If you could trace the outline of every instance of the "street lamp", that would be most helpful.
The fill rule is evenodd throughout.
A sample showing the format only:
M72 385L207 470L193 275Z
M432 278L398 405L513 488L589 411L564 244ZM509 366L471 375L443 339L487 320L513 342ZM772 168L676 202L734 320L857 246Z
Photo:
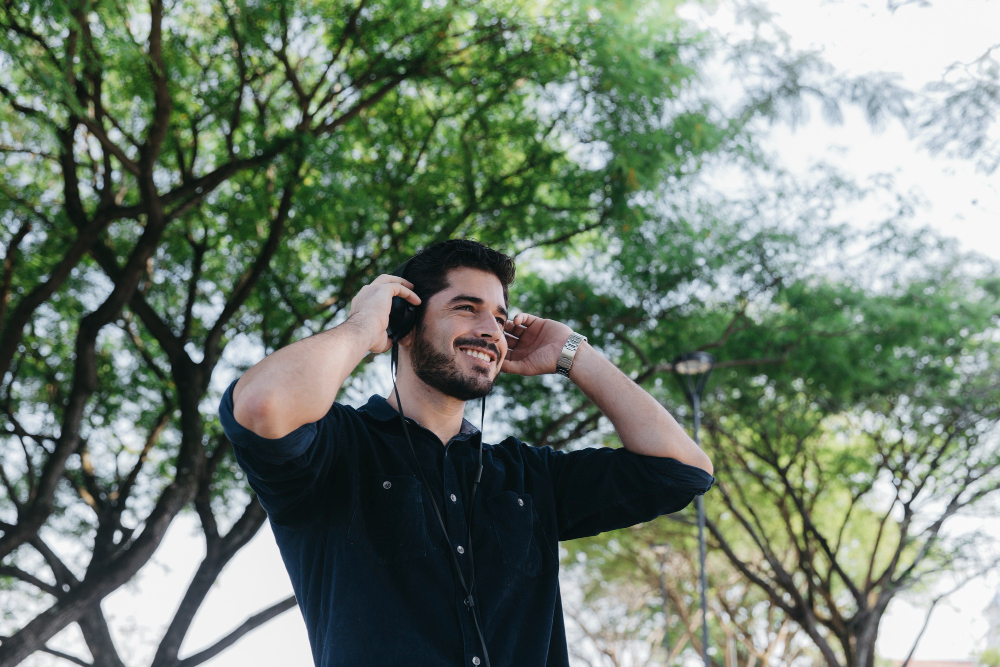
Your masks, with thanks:
M653 552L657 557L660 566L659 573L659 582L664 614L664 636L662 644L668 656L670 655L669 638L669 617L668 596L665 583L666 571L666 559L669 548L667 544L659 543L650 545Z
M694 427L694 442L700 445L699 431L700 427L700 409L701 399L709 376L714 366L715 360L711 354L702 351L682 354L675 358L672 365L673 371L692 408ZM706 519L703 496L698 494L696 501L698 516L701 608L702 606L702 656L705 666L710 665L708 654L707 592L705 527Z

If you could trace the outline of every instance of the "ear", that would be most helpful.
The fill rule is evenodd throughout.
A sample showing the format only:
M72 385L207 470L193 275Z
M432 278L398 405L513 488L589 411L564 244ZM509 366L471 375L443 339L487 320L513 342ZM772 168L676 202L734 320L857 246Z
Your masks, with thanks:
M405 348L409 349L413 343L414 338L415 334L415 328L414 328L404 336L398 340L398 343L401 348Z

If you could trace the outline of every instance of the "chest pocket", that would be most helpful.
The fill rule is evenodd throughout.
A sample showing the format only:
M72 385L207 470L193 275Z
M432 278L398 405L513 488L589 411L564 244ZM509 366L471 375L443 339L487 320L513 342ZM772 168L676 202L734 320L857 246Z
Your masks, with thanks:
M347 539L360 546L378 563L382 565L401 563L425 557L430 546L423 500L423 490L418 479L407 476L363 475L360 481L359 497L351 521Z
M503 560L506 565L532 577L536 576L542 567L543 551L549 548L543 543L545 539L535 513L530 495L507 491L488 498L487 503Z

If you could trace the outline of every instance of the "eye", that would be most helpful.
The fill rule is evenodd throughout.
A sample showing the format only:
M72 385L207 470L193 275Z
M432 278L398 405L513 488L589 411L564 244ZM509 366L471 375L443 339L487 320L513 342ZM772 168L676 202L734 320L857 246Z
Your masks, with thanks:
M470 305L461 305L456 307L457 310L467 309L469 311L474 311L474 307Z
M506 320L502 318L498 317L496 319L498 323L501 327L505 326L506 322Z

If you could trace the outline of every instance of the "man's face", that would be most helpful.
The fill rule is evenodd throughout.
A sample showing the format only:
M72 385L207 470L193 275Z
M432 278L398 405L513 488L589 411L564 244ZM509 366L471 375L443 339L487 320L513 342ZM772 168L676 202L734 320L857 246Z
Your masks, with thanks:
M494 274L476 269L462 267L450 270L448 274L449 286L428 300L421 325L414 331L410 352L411 363L417 378L444 394L465 401L490 394L507 350L503 329L507 316L501 283Z

